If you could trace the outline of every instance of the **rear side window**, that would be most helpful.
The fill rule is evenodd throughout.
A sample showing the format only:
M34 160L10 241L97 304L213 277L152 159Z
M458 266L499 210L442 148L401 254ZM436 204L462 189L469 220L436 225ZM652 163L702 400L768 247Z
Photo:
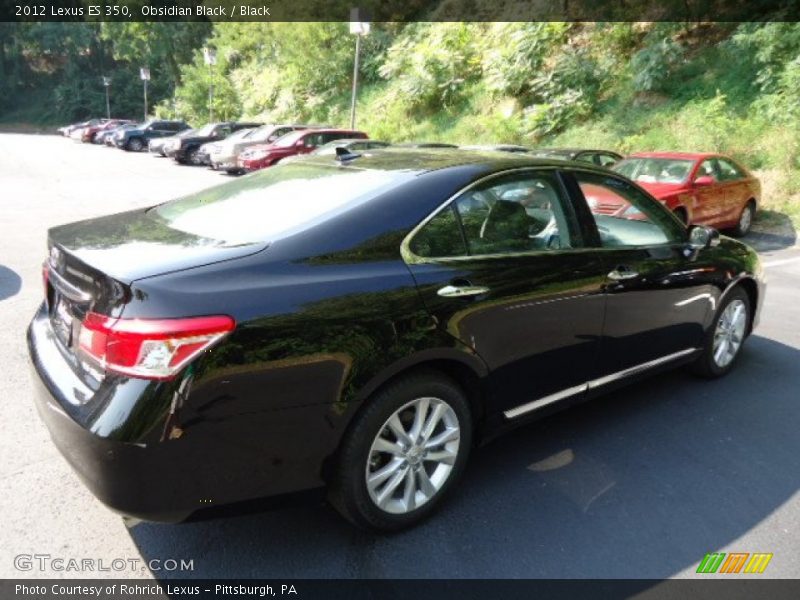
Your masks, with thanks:
M723 181L732 181L744 178L744 174L740 168L731 161L722 158L718 158L717 163L719 170L720 179Z
M451 204L432 218L414 237L409 246L412 252L418 256L427 258L442 257L455 257L467 255L466 248L454 206Z

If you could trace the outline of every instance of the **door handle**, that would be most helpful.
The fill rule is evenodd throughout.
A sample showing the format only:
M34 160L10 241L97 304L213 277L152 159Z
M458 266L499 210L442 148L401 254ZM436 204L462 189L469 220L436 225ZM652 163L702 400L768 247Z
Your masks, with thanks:
M456 298L474 296L485 294L489 292L489 288L482 286L463 285L461 286L448 285L439 289L437 292L439 296L447 298Z
M619 266L615 268L615 269L608 273L607 277L612 280L617 281L621 281L633 279L639 276L639 273L625 266Z

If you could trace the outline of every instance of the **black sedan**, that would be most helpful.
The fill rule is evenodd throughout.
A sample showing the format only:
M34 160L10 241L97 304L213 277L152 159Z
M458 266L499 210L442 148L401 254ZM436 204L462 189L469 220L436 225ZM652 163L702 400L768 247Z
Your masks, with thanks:
M646 192L618 174L586 164L539 160L517 155L389 148L338 162L327 157L306 157L163 205L51 228L44 270L45 299L28 329L28 345L38 390L36 404L58 447L86 484L105 504L122 513L149 520L179 521L200 508L323 486L340 512L359 526L388 530L403 528L430 514L454 486L474 446L510 428L661 370L687 364L706 378L724 375L732 368L757 320L764 293L760 260L749 247L703 226L687 228ZM630 206L617 216L593 214L584 196L603 192Z
M597 149L575 148L543 148L529 151L534 157L584 162L604 167L609 168L624 157L620 154L613 151Z
M258 128L264 123L223 122L221 123L209 123L192 134L180 138L176 137L169 143L164 146L165 153L181 164L191 164L196 166L203 164L199 151L201 146L207 143L222 140L231 134L242 129Z

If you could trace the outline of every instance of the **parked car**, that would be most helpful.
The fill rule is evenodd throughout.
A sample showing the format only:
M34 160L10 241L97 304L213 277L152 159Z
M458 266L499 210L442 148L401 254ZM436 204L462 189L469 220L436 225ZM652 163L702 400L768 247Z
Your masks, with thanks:
M70 137L73 131L82 128L96 124L102 121L99 119L94 119L90 120L82 121L65 126L58 129L61 134L66 137Z
M101 123L94 125L85 127L80 129L80 140L84 143L93 143L96 135L102 132L117 128L121 125L132 122L131 120L114 119L109 120L105 120Z
M400 148L432 149L449 149L458 148L458 145L441 142L403 142L405 143L395 144L395 147Z
M488 145L477 145L461 146L462 149L468 150L491 151L496 151L516 153L527 153L531 151L530 149L524 146L512 144L490 144Z
M114 147L115 145L115 137L119 132L138 128L142 127L142 123L137 123L133 122L131 123L127 123L113 129L103 132L98 136L104 145Z
M743 236L750 231L761 196L761 185L759 180L743 166L729 157L710 153L652 152L634 154L614 166L614 170L632 179L663 203L684 223L709 225L719 229L730 230L735 236ZM603 210L625 210L621 207L613 208L613 204L605 203Z
M208 142L200 146L197 155L198 163L212 167L211 158L212 153L218 153L224 142L234 144L240 141L246 141L259 128L250 128L240 129L232 133L223 140Z
M578 148L542 148L529 151L532 155L537 157L584 162L604 167L609 168L624 157L615 151Z
M724 375L734 367L743 344L757 323L764 292L759 257L751 248L704 226L684 228L665 207L625 177L599 167L511 155L386 149L343 162L310 156L161 205L55 227L48 232L49 255L44 265L45 298L27 332L38 410L57 446L98 498L121 513L148 520L178 521L200 508L327 485L333 506L360 526L391 530L409 526L433 512L462 474L472 447L507 429L661 370L687 364L708 378ZM646 217L642 219L592 214L580 189L587 183L620 195Z
M193 135L197 131L190 128L182 131L178 134L166 137L156 138L149 140L148 147L149 152L155 154L160 157L166 157L167 155L165 147L173 142L173 141L182 137Z
M247 149L254 146L271 144L288 133L298 130L311 128L306 125L278 124L267 124L258 128L245 139L227 139L221 142L210 151L210 160L212 168L222 170L232 174L243 172L237 163L239 155Z
M142 127L119 131L113 138L116 146L124 150L137 152L143 150L147 147L149 140L156 138L172 136L179 132L190 128L183 120L167 120L153 119L140 126Z
M177 163L199 165L203 164L198 155L199 147L206 143L225 139L232 133L241 129L250 129L259 127L262 123L242 122L223 122L219 123L210 123L199 129L193 135L175 139L166 148L167 153L175 159Z
M328 143L315 149L311 154L317 156L331 156L337 153L337 148L343 148L351 152L356 153L370 150L374 150L389 147L390 143L376 140L355 138L356 139L340 139Z
M82 141L84 132L88 129L102 125L108 120L106 119L92 119L76 127L70 129L68 136L72 139L76 141Z
M297 155L310 153L318 147L338 139L369 139L365 132L341 129L308 129L292 132L282 137L271 144L253 146L241 153L237 161L237 167L243 171L252 171L271 166L288 157Z

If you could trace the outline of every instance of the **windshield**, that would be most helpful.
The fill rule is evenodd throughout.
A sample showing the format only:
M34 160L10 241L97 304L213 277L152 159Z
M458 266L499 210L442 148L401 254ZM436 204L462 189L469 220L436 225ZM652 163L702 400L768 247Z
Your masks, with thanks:
M287 147L292 146L308 132L304 130L300 130L298 131L292 132L285 135L280 138L273 143L276 146L283 147Z
M695 161L688 159L654 158L633 157L622 160L611 168L616 171L635 181L643 183L655 183L676 184L684 182L688 177Z
M218 124L211 123L204 126L196 132L198 137L207 137L211 135Z
M343 213L414 177L414 173L373 170L360 170L301 163L289 163L270 168L251 176L155 207L152 211L172 228L202 237L233 243L268 242L309 228Z
M251 136L249 136L249 139L255 141L262 141L266 140L275 129L275 125L264 125L259 127L253 131Z
M232 141L248 138L256 130L252 129L241 129L234 132L225 139Z
M176 137L181 138L196 134L198 130L192 129L188 129L176 134L175 138Z

